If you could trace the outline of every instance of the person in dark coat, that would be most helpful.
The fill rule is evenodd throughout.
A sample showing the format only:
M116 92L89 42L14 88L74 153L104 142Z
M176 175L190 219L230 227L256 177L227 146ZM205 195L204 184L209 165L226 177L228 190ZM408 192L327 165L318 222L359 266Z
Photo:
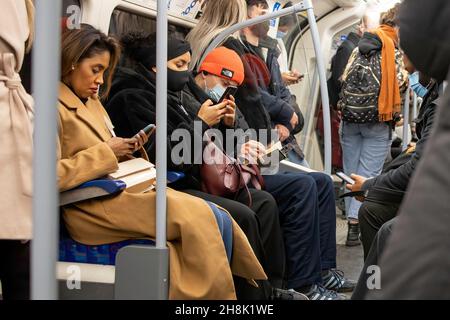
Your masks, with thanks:
M171 187L217 204L229 211L246 235L257 257L268 276L269 281L259 281L260 290L250 286L246 280L236 277L235 283L238 299L261 299L276 298L297 300L305 297L282 289L285 266L285 255L276 202L270 194L262 190L250 189L253 204L248 208L249 199L246 191L242 190L233 200L208 194L202 191L200 172L203 152L191 152L190 160L175 164L172 154L179 142L171 139L173 133L178 129L184 130L190 134L192 144L187 147L191 150L195 149L195 140L203 142L203 134L212 127L224 130L228 127L234 127L234 104L231 100L214 106L211 100L205 102L198 110L193 110L181 101L182 90L189 80L190 72L174 72L168 67L168 97L167 114L168 136L167 140L168 152L168 170L184 172L186 177ZM123 65L116 73L106 107L117 133L126 137L156 120L156 74L153 69L156 64L156 35L130 34L121 39L125 49ZM180 51L185 52L190 45L186 42L169 38L168 59L179 56ZM156 148L154 136L146 146L151 161L155 161ZM241 75L235 72L234 77L240 82L243 77L243 71ZM200 124L200 130L194 130L195 123Z
M252 55L254 61L262 61L264 64L255 63L259 68L262 73L266 73L267 76L259 81L257 89L261 96L261 100L271 119L272 125L278 132L280 139L284 147L284 152L290 161L304 166L309 167L304 155L294 135L298 133L302 130L304 123L303 116L294 98L284 82L278 61L281 52L278 48L278 41L268 36L269 27L268 22L249 27L243 30L243 40L242 42ZM247 10L249 19L265 14L269 6L266 0L247 0Z
M363 299L450 299L450 257L449 253L450 243L450 202L447 200L450 188L450 175L448 169L450 165L450 93L447 89L443 97L436 103L438 107L435 117L435 125L416 171L410 183L391 235L378 265L381 272L381 290L367 290ZM448 78L450 63L450 35L448 31L450 27L450 3L445 0L438 0L425 2L420 0L405 0L401 6L399 19L401 46L412 62L420 72L424 72L440 82Z
M362 190L365 194L365 198L359 210L358 216L360 224L361 238L364 250L364 256L366 257L376 233L383 224L396 216L398 210L411 178L423 154L433 127L435 113L437 108L436 101L439 96L439 83L432 81L428 93L424 98L416 123L416 132L419 139L413 152L407 152L396 159L387 166L382 174L374 178L368 179L355 175L352 176L357 183L351 187L352 192ZM407 161L403 161L406 157Z

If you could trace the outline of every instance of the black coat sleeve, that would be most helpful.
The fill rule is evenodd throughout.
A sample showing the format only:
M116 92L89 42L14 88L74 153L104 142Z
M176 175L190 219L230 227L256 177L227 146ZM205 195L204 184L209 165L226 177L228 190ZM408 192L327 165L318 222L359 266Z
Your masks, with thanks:
M450 203L448 199L450 184L449 164L450 160L450 95L447 91L447 97L439 104L435 119L435 128L429 138L423 157L411 182L399 213L398 218L385 250L378 265L381 273L381 290L369 290L365 299L450 299L450 278L448 274L450 267L450 234L449 230L450 222Z
M209 129L208 125L198 118L194 119L198 122L200 128L199 132L195 132L193 121L189 121L189 116L183 117L181 111L175 110L169 104L168 109L167 138L167 143L168 169L174 171L179 171L184 172L187 176L192 176L198 179L199 171L204 144L202 138L205 131ZM116 128L116 133L136 133L149 124L156 123L156 108L154 102L154 96L148 93L134 90L125 90L113 96L115 97L108 103L107 109ZM190 155L188 160L181 163L174 163L172 156L174 148L184 141L176 141L172 140L172 134L176 129L183 130L189 135L191 141L186 141L187 145L184 150L190 150ZM151 161L155 163L157 150L156 137L154 133L150 138L145 147ZM193 152L194 148L194 140L202 141L202 148L200 152Z

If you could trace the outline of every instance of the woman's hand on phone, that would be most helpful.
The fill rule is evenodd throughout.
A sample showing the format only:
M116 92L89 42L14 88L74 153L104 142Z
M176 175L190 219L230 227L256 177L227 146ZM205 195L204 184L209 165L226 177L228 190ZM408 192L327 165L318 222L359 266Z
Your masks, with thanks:
M133 137L134 138L136 139L135 147L135 151L139 150L142 147L147 143L149 139L146 133L142 130L140 132Z
M211 100L207 100L201 107L198 113L198 117L211 127L219 123L224 117L227 112L227 104L229 104L228 99L223 102L216 105L215 106Z
M236 116L236 108L235 99L234 97L230 95L229 98L229 99L223 101L226 102L227 102L226 108L226 112L223 118L223 123L228 127L234 127L235 120Z
M107 141L108 146L112 149L112 150L118 159L122 157L131 157L135 150L137 139L135 138L127 139L116 137L114 137Z

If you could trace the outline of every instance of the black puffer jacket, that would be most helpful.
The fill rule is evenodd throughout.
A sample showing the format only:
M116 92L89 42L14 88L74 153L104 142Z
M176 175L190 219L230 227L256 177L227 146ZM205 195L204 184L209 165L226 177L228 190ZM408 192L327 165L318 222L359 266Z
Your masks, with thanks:
M416 129L419 139L416 145L416 149L409 161L398 167L389 166L384 173L372 179L367 180L362 187L364 191L369 190L375 187L379 188L388 189L399 191L406 191L412 175L419 161L423 154L426 143L431 133L435 113L437 108L436 107L435 101L438 97L438 84L433 84L424 98L423 103L416 121L417 124Z
M105 106L115 127L116 134L121 137L131 137L149 124L156 122L156 100L155 75L144 68L138 66L135 70L124 68L119 68L115 76L109 98L106 102ZM178 189L191 188L200 189L200 183L198 179L201 160L202 160L202 152L191 152L191 158L189 163L174 164L171 156L173 148L180 143L171 139L172 133L177 129L183 129L190 133L191 141L190 150L194 150L194 140L199 138L202 142L203 133L210 127L197 117L196 113L189 113L183 106L179 97L180 93L168 92L167 118L168 118L167 126L168 170L179 171L186 173L186 178L182 180L182 184L170 186ZM151 161L155 161L157 148L154 134L146 146ZM202 132L194 132L194 120L199 121L202 125Z
M413 177L388 243L378 264L379 268L382 272L382 290L368 290L365 299L399 300L434 299L450 300L450 256L449 252L450 244L450 201L448 201L450 186L450 115L450 92L447 88L445 95L435 103L439 106L435 118L435 126L429 138L424 155ZM412 63L422 72L441 81L449 71L450 63L450 2L446 0L403 0L399 20L401 44Z

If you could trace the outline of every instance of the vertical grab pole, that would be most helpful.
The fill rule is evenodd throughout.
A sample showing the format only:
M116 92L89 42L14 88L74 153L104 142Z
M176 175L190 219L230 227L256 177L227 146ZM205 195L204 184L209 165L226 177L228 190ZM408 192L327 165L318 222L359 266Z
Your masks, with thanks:
M403 116L403 132L402 149L403 151L407 149L410 141L408 141L409 120L410 99L410 95L411 89L409 86L406 92L404 109Z
M114 293L115 299L122 300L166 300L169 296L169 251L166 245L167 233L167 201L166 194L167 172L167 88L168 10L167 0L157 0L157 41L156 88L156 146L158 151L156 157L156 246L129 246L119 251L116 260L115 282Z
M156 143L158 151L156 154L157 184L156 189L157 193L156 200L156 244L157 248L166 248L166 211L167 207L166 192L167 170L167 79L167 70L168 26L168 9L166 0L158 0L157 13L157 62L156 85L157 89L156 106L156 124L157 128L156 133Z
M56 267L58 248L58 229L59 219L56 168L56 147L57 125L56 117L57 109L58 86L60 75L60 22L61 0L37 0L36 5L36 34L33 57L33 87L36 109L34 140L34 164L33 177L34 181L33 202L33 240L31 246L31 296L33 300L56 300L58 296L56 273Z
M169 253L166 245L167 233L167 199L166 194L167 190L166 186L167 180L167 83L168 32L168 4L166 0L158 0L157 5L157 64L156 85L157 91L156 104L156 144L158 151L156 154L157 185L156 185L156 262L159 267L157 279L156 292L155 298L159 300L164 300L168 298L169 292Z
M312 5L309 0L303 2L307 3L307 14L310 28L316 56L317 68L319 76L321 96L323 111L324 133L324 157L325 173L331 175L331 119L330 112L328 91L325 67L324 59L321 46L319 33Z

